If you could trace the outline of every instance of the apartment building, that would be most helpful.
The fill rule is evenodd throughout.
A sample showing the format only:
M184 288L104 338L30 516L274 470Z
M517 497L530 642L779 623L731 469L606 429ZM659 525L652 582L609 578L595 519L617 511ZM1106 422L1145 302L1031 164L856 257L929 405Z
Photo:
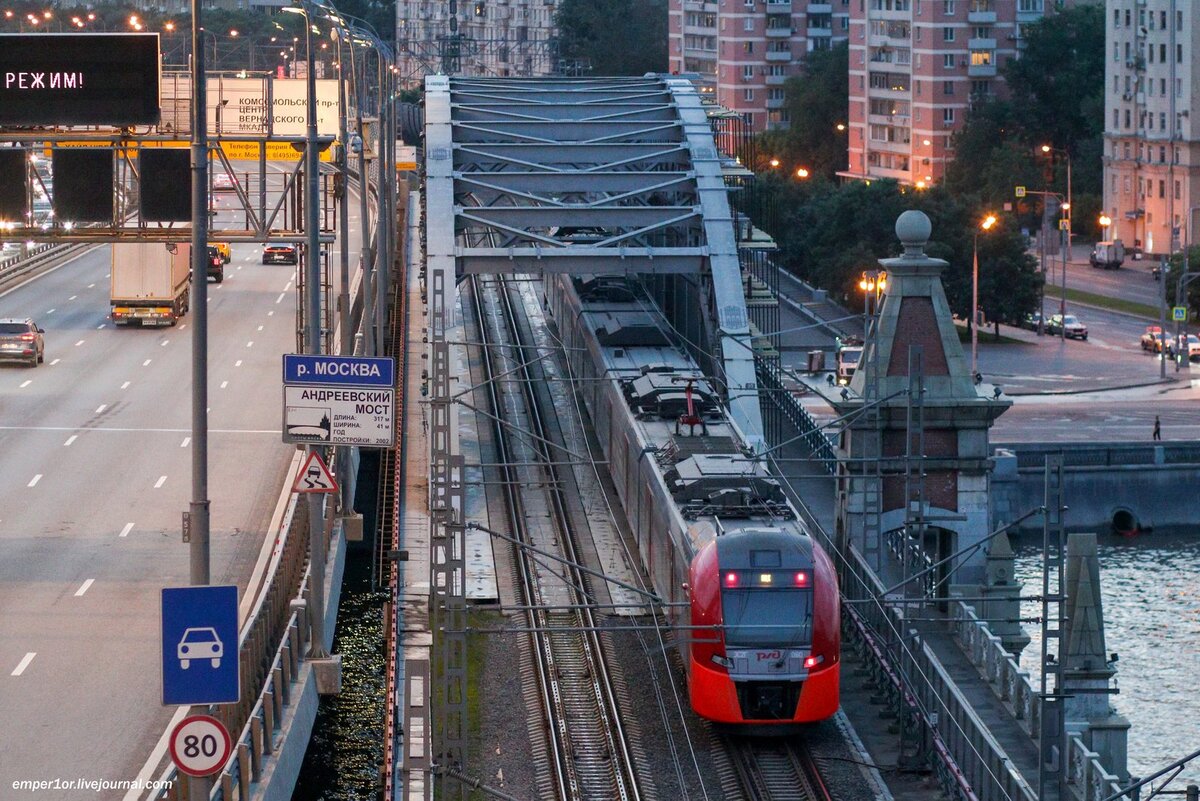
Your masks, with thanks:
M977 100L1003 92L999 69L1021 49L1022 27L1040 19L1053 0L852 0L849 23L849 138L847 170L838 174L851 179L892 178L910 186L933 186L942 180L947 162L953 157L950 141Z
M787 78L798 74L804 56L812 50L825 49L847 37L852 0L837 0L821 3L804 0L669 0L669 70L677 74L694 74L700 90L723 107L742 116L753 130L760 131L787 125L783 85Z
M558 0L457 0L455 13L458 41L451 38L451 4L445 0L396 0L397 56L400 79L406 85L420 85L425 75L439 71L447 55L458 63L454 74L469 76L507 76L534 77L554 73L558 67L551 48L554 15Z
M1200 8L1188 0L1108 0L1106 32L1104 184L1103 210L1111 220L1110 236L1152 254L1167 254L1185 243L1200 243L1195 225L1200 224L1200 130L1190 115L1200 97L1200 62L1195 55L1200 44Z

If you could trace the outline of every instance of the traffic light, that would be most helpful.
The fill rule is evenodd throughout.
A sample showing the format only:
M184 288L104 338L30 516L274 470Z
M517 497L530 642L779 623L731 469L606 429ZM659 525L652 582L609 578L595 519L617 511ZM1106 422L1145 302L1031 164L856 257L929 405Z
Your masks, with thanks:
M142 148L139 153L139 209L142 220L149 222L181 222L191 220L191 183L189 150L180 148Z
M55 180L53 204L56 219L61 222L97 222L112 223L114 214L113 197L114 169L114 152L107 148L56 148L52 154L53 173Z

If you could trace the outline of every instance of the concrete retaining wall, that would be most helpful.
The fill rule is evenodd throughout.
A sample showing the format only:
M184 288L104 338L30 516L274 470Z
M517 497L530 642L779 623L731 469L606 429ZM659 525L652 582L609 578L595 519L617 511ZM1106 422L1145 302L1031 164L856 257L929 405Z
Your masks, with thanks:
M995 468L992 478L991 507L995 526L999 526L1044 503L1044 459L1048 453L1064 454L1065 503L1069 507L1065 517L1068 531L1093 531L1104 535L1118 528L1171 533L1194 531L1200 526L1200 442L1173 442L1156 444L1104 443L1005 444L994 448ZM1033 517L1017 530L1019 534L1041 532L1041 517Z

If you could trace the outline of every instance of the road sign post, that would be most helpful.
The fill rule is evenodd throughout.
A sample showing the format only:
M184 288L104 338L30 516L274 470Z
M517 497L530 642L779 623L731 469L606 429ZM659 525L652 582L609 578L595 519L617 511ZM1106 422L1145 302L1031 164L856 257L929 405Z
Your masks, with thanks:
M240 677L238 653L238 591L236 586L192 586L162 589L162 630L161 653L163 705L185 705L235 703L240 700Z
M222 722L210 716L197 715L187 717L172 730L169 742L169 749L173 760L180 772L192 777L206 777L220 771L232 753L232 742L229 732Z

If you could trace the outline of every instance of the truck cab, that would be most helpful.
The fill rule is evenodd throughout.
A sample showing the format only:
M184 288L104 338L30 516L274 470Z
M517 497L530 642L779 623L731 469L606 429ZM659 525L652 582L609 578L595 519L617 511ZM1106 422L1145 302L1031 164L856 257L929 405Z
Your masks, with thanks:
M856 337L848 337L844 339L838 339L836 346L836 381L838 385L845 386L849 384L861 360L863 353L863 341Z

